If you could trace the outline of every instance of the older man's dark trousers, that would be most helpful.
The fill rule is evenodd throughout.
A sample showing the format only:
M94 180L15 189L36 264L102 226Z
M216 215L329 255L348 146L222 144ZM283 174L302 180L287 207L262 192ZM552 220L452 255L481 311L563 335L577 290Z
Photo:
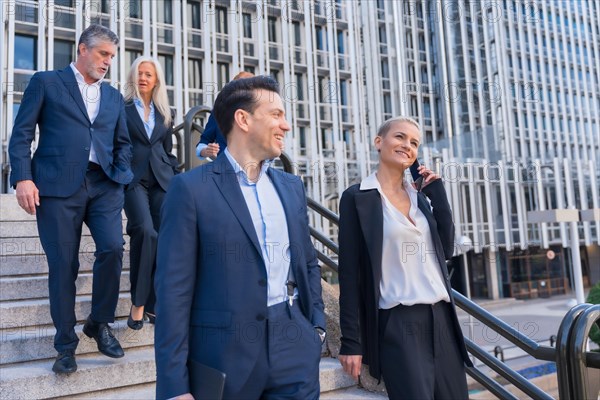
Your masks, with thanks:
M49 269L49 292L51 316L56 330L54 344L56 351L75 350L79 341L74 329L77 320L75 312L76 282L79 268L79 251L83 223L87 224L95 243L95 260L93 266L93 279L91 317L95 322L113 323L118 300L124 241L122 231L123 186L109 179L100 168L88 169L84 181L76 193L67 198L41 197L40 205L37 209L37 224L41 242L47 258ZM84 253L89 253L93 249L87 244Z
M390 400L437 400L441 399L458 400L468 398L464 361L460 351L451 316L454 311L449 303L441 301L433 305L418 304L411 306L400 305L388 310L380 310L380 327L379 332L381 369Z

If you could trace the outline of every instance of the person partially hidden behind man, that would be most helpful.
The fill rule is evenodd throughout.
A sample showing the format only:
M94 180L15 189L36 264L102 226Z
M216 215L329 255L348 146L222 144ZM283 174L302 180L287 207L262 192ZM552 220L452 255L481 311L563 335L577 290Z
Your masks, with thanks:
M226 85L217 97L213 112L220 128L227 138L227 148L215 161L174 177L167 192L161 215L155 283L157 300L156 305L155 349L157 370L156 398L191 399L188 359L226 373L224 399L317 399L319 395L319 360L325 325L324 306L322 301L320 268L310 239L304 186L299 178L271 167L271 160L281 155L285 133L290 130L276 83L272 78L259 76L233 81Z
M207 158L213 160L224 151L227 145L227 142L224 136L221 132L214 117L213 112L209 117L205 128L201 135L200 140L196 148L196 155L200 158ZM249 78L255 75L246 71L241 71L232 79L235 80Z
M58 355L52 369L56 373L70 373L77 370L75 354L79 339L74 329L77 321L75 312L76 280L79 268L78 254L83 222L88 226L96 245L95 260L93 267L93 289L90 314L82 332L96 340L100 352L109 357L118 358L124 356L124 352L108 324L114 322L115 312L118 300L123 251L122 220L121 214L124 200L124 185L129 183L133 176L130 166L131 145L126 125L124 103L121 94L109 84L102 81L116 53L119 40L116 34L101 25L91 25L81 33L77 49L78 59L63 70L40 72L33 75L23 97L9 143L9 152L12 168L10 182L15 189L18 203L27 213L36 215L39 236L48 261L50 312L56 331L53 343ZM37 148L32 159L30 148L35 135L36 125L39 125L39 139Z

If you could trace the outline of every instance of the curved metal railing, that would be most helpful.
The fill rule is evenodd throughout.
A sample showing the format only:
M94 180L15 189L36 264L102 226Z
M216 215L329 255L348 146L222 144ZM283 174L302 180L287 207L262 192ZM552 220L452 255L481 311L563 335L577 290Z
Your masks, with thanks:
M173 134L177 139L177 157L180 163L179 168L183 170L190 170L193 166L192 160L196 157L194 144L192 140L192 132L196 131L201 135L205 129L194 121L200 114L212 112L210 107L201 105L191 108L186 114L183 122L173 127Z

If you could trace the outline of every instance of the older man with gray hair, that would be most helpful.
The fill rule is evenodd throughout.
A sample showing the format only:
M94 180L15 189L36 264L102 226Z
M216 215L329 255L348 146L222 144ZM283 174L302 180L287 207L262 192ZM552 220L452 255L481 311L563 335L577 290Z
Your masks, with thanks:
M123 98L117 90L103 80L117 51L119 39L112 31L100 25L91 25L82 32L77 49L77 60L62 70L39 72L33 75L25 91L9 143L9 152L12 168L10 182L15 189L19 205L28 213L36 216L40 239L48 261L50 310L56 332L53 344L58 353L52 369L56 373L71 373L77 370L75 354L79 339L74 330L77 321L75 313L76 281L79 268L78 255L83 222L89 227L96 246L93 274L93 287L91 311L83 328L83 333L97 341L99 352L117 359L125 354L108 324L113 322L118 300L123 251L122 220L121 215L124 199L124 185L130 182L133 176L131 169L131 145L126 124ZM38 146L32 158L31 143L35 138L36 125L39 129Z

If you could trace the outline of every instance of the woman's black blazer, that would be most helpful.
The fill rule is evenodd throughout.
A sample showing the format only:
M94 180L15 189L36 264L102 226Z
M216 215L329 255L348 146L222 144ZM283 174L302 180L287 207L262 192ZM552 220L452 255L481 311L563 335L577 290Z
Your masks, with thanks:
M174 174L178 173L178 162L176 157L171 153L173 145L172 136L172 128L164 126L164 117L155 108L155 125L150 139L147 135L141 118L134 103L130 101L125 104L127 120L127 125L133 150L132 167L134 178L128 187L133 187L146 173L148 168L150 168L161 188L166 191L169 183Z
M383 211L380 193L375 189L360 191L360 184L349 187L342 195L340 206L339 239L340 322L342 334L340 355L362 355L364 364L369 365L369 373L378 380L381 376L379 358L378 328L379 324L378 315L380 292L380 282L382 275ZM454 227L451 211L442 181L438 179L425 187L418 195L418 206L428 221L444 282L454 308L450 282L445 260L452 257L454 248ZM467 354L462 333L455 311L452 315L454 328L465 363L470 366L471 362ZM431 200L431 205L425 195Z

